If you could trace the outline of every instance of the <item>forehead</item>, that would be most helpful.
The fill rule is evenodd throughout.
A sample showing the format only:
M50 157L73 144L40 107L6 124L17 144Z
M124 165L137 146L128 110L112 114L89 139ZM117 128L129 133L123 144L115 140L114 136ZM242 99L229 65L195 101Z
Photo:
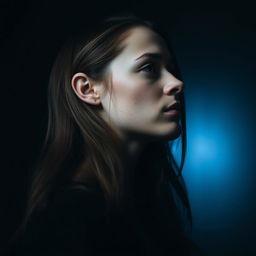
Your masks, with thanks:
M127 32L129 33L127 38L123 41L124 49L121 55L126 56L135 57L135 58L142 54L147 52L160 53L164 56L170 55L169 54L169 50L168 52L167 46L163 38L155 32L152 30L144 26L140 26L132 28Z

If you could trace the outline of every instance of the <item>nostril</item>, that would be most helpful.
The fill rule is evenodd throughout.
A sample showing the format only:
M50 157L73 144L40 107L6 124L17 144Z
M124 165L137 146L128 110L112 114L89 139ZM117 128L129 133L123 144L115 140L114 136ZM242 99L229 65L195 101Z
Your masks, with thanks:
M176 88L176 89L178 92L179 93L183 91L184 85L182 81Z
M177 94L181 93L182 89L182 87L178 86L180 87L174 87L171 91L176 94Z
M177 93L181 93L183 89L183 87L178 87L177 89Z

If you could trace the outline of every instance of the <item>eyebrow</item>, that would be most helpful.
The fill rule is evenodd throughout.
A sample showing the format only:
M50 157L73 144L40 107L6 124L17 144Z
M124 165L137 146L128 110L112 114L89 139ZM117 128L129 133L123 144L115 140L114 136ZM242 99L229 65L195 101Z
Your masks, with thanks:
M144 57L148 57L150 58L160 60L158 59L163 59L167 58L165 59L169 60L169 55L164 56L164 55L160 53L156 53L149 52L142 54L142 55L135 59L135 61L136 61Z

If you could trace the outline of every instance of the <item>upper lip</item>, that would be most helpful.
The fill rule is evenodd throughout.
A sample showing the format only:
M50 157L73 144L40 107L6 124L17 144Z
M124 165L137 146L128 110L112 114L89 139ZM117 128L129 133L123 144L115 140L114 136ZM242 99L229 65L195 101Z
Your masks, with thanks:
M168 111L166 110L173 109L180 110L180 103L176 101L177 102L175 102L164 107L163 111Z

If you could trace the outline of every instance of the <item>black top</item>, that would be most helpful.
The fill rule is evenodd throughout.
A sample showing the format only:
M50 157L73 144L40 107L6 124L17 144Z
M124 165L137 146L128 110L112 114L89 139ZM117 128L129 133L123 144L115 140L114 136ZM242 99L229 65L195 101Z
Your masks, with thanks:
M53 256L81 256L114 255L122 256L128 255L153 256L168 255L173 256L177 255L181 256L196 255L189 252L189 245L176 234L177 241L167 237L163 230L159 226L154 215L151 211L144 211L143 214L133 210L120 214L113 214L107 218L104 214L104 201L103 194L96 190L93 192L87 189L86 185L74 181L72 186L59 189L46 208L35 213L31 219L23 236L9 249L8 256Z

